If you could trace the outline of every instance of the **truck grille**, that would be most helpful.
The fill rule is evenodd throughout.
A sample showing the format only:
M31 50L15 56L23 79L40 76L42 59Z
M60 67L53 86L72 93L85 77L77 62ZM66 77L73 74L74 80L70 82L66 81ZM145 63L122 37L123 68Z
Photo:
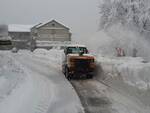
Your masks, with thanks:
M85 71L89 69L90 65L90 60L84 59L75 59L75 66L78 71Z

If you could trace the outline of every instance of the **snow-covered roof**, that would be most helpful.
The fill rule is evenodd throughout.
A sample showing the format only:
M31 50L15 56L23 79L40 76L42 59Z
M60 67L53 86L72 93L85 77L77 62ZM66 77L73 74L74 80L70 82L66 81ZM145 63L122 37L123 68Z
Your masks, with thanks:
M34 26L32 25L23 25L15 24L12 24L8 25L8 31L11 32L30 32L30 29Z
M40 23L32 27L39 28L49 23L53 23L53 22L58 24L67 29L70 29L64 25L60 23L55 20L50 20L52 21L48 21L41 23ZM54 27L53 28L54 30Z

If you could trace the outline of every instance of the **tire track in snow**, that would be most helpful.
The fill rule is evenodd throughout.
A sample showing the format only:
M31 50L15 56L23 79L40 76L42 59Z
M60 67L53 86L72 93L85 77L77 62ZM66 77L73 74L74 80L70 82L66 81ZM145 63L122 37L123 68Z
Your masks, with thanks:
M41 93L39 98L41 98L37 104L36 103L34 109L35 107L35 113L46 113L49 107L51 99L52 99L51 95L52 95L51 89L50 91L49 88L45 88L47 89L43 88L41 91L42 95ZM48 87L46 86L50 84L45 84L44 88L45 87ZM47 81L42 81L44 83ZM41 80L40 81L41 83Z
M150 111L144 107L143 106L143 105L138 103L138 101L137 101L128 95L124 94L125 93L118 91L115 87L115 89L111 87L112 86L106 84L105 82L97 80L96 78L92 78L94 79L86 80L71 80L71 82L79 96L83 105L85 109L85 113L147 113Z
M118 113L118 112L116 109L112 108L112 98L107 98L107 93L101 94L106 91L103 88L104 86L111 90L111 92L115 93L116 96L117 94L120 99L121 97L121 101L115 100L115 104L124 110L123 112L119 112L120 113L124 113L128 112L129 113L134 113L132 112L136 111L136 113L142 113L137 109L136 104L134 107L132 100L128 99L128 97L127 97L120 92L115 89L112 89L111 86L108 85L101 81L95 80L88 80L82 81L82 79L79 83L79 81L73 81L76 87L75 88L77 91L85 108L85 112L88 113ZM42 62L39 57L38 60L39 61L40 59L40 63L38 61L38 65L39 64L46 61L46 59L42 59ZM35 60L34 58L34 61L37 61L37 59ZM123 102L124 100L125 102L125 103ZM102 88L102 91L101 89Z
M25 82L26 75L24 71L21 68L19 63L12 58L14 57L10 57L12 56L6 53L0 53L0 75L1 79L0 84L1 88L0 86L0 102L8 96L11 95L11 94L13 91L14 90L20 86L20 83L21 85L24 81Z
M49 105L45 104L45 100L44 99L39 101L38 104L34 104L34 107L35 109L33 113L44 113L48 106L48 111L45 113L83 113L83 108L77 95L70 83L68 82L60 70L60 68L57 63L56 61L54 64L53 60L51 63L51 59L48 58L43 56L40 58L36 56L33 54L28 54L21 53L23 54L19 54L19 61L27 68L32 71L37 72L36 74L35 72L33 77L39 76L40 76L50 80L49 82L53 82L52 84L56 87L52 88L56 91L50 92L55 94L56 95L52 95L53 100L51 101L50 99L50 103Z
M19 56L19 58L17 57L19 61L23 66L24 64L24 69L25 67L27 72L28 70L28 73L32 79L33 81L33 86L34 88L33 95L35 95L32 100L33 100L33 106L32 104L33 108L32 113L46 113L52 100L54 91L51 90L54 89L52 84L50 80L46 78L50 72L47 70L49 69L46 64L45 66L44 63L40 63L35 60L32 58L28 56L28 57L23 56ZM43 67L42 69L40 68ZM42 75L44 76L41 76Z

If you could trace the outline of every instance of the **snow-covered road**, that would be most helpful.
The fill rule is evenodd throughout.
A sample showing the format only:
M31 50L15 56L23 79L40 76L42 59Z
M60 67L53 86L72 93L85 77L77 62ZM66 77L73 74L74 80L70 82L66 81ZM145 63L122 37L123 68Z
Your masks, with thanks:
M122 80L117 80L112 84L102 83L102 79L108 70L105 70L105 74L100 72L99 75L93 79L85 80L71 80L72 85L69 83L62 73L60 68L61 60L61 50L52 49L48 51L46 50L37 50L33 53L28 51L21 51L18 53L4 52L0 52L0 113L84 113L84 109L86 113L149 113L150 110L148 104L147 106L139 99L136 91L134 87L133 88L129 85L125 84L124 85ZM106 66L103 64L103 70L105 66L106 67L109 69L111 65ZM140 96L145 96L140 90ZM103 72L102 71L99 67L99 71ZM101 63L102 65L102 61L106 61L102 59ZM107 76L111 77L108 73ZM133 75L128 75L130 76L126 78L128 78ZM145 99L148 97L150 96L146 96ZM113 84L118 84L117 86ZM82 108L81 101L83 105ZM74 87L73 89L72 84ZM77 96L76 91L78 94Z
M15 54L9 53L10 52L6 53L1 53L1 61L3 61L4 62L0 65L2 66L1 71L2 72L0 78L1 82L0 87L0 97L3 97L0 102L0 113L61 113L82 113L83 111L80 101L74 90L67 80L65 78L61 72L60 69L57 64L53 65L53 60L42 57L42 56L38 57L32 53L28 52L23 52ZM5 59L9 59L8 61L6 60L5 62ZM12 67L13 69L9 71ZM9 56L10 57L5 57L5 56ZM7 76L5 75L8 74ZM13 76L14 73L14 78Z
M141 103L138 99L138 98L128 95L128 93L126 92L120 92L120 90L111 87L104 83L100 81L99 81L95 78L96 79L84 80L77 80L79 81L72 80L71 82L74 87L76 90L80 98L85 109L85 113L149 113L149 109Z
M107 90L107 86L104 85L99 83L98 81L92 79L86 80L87 79L83 80L77 80L79 81L72 80L71 82L74 87L78 93L79 96L85 109L85 113L114 113L113 111L116 109L112 109L112 104L105 94L106 94L105 91ZM99 85L100 87L98 88L95 86L93 85Z

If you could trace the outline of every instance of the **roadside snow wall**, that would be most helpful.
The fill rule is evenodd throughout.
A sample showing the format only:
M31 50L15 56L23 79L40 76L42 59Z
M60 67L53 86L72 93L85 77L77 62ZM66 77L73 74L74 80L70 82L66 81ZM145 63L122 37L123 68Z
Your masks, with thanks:
M150 67L150 63L146 62L141 58L139 57L135 58L131 57L104 57L100 56L98 57L99 73L97 79L102 81L106 84L115 89L123 93L131 96L134 98L136 98L137 97L140 101L149 106L150 106Z
M125 57L114 57L110 58L106 57L100 57L99 56L98 61L102 67L103 71L105 72L106 78L102 78L105 79L110 79L106 77L121 77L122 80L130 85L137 87L140 89L148 89L150 84L150 63L145 63L145 62L142 58L138 57L139 58Z

